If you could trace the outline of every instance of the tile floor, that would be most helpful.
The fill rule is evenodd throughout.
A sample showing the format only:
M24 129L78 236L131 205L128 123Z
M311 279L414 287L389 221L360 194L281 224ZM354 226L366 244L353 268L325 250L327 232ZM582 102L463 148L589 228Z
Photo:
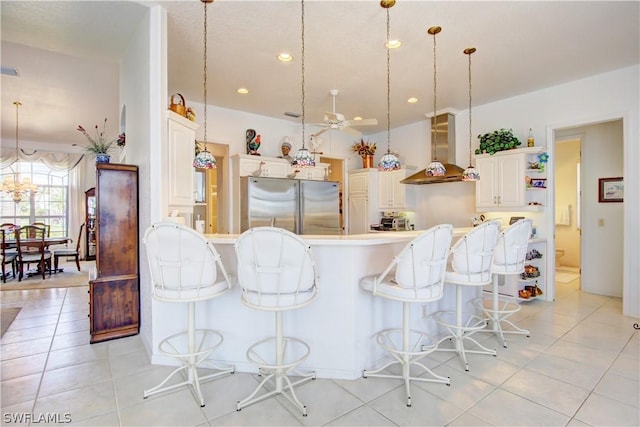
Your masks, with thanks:
M89 345L87 287L0 292L2 307L23 306L1 341L2 425L39 425L45 422L19 423L12 417L27 413L33 417L54 416L60 422L70 419L72 425L93 426L216 426L228 425L293 426L458 426L469 425L640 426L639 387L640 383L639 332L632 327L639 320L621 316L621 300L582 293L578 289L578 280L568 284L557 284L557 299L554 303L537 300L525 303L517 318L519 325L531 328L532 337L509 336L509 349L499 348L497 358L481 355L469 355L471 371L465 373L459 359L447 352L434 354L427 364L438 373L450 376L452 385L413 383L413 408L405 407L404 386L397 380L373 378L350 381L318 380L304 384L298 390L299 398L308 405L309 417L303 417L284 398L270 399L236 412L235 402L249 394L257 384L255 375L238 373L206 383L203 388L207 406L200 408L186 389L142 400L142 391L163 379L170 368L151 365L139 336ZM496 340L487 334L485 340Z

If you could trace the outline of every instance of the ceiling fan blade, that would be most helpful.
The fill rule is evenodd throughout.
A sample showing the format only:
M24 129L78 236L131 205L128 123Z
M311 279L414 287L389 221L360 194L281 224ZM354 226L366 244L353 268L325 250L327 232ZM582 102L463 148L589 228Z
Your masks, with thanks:
M357 130L350 127L342 127L340 130L353 137L359 137L363 134Z
M330 122L335 122L340 121L340 120L339 116L335 113L331 112L326 112L324 118L325 121Z
M368 119L356 120L350 121L350 126L354 126L373 125L377 125L379 120L372 118Z
M316 137L322 134L330 129L329 127L324 127L326 128L319 130L321 131L316 132L311 135L312 137Z

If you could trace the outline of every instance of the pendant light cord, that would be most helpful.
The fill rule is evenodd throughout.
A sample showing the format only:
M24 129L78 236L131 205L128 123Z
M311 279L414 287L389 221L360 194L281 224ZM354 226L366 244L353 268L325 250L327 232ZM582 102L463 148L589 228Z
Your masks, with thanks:
M305 149L305 4L304 0L301 0L301 101L302 101L301 105L302 109L301 113L302 133L302 148Z
M207 19L207 10L208 2L205 0L203 0L204 6L204 30L203 32L204 36L203 47L204 45L203 62L203 85L204 107L204 118L203 122L204 128L204 149L207 149L206 145L207 137L207 37L207 30L208 26Z
M471 150L472 144L472 91L471 68L471 54L475 51L475 47L470 49L465 49L464 53L468 54L468 77L469 99L469 165L472 166L472 148Z
M433 59L434 57L433 66L433 88L434 86L433 95L433 135L434 135L432 143L433 147L432 151L433 155L432 162L437 161L437 154L436 156L437 148L437 112L436 108L437 104L437 76L436 53L436 36L437 32L433 32Z
M390 154L390 142L391 138L390 129L391 127L390 110L391 103L390 98L390 10L389 12L390 7L386 7L386 31L387 47L386 45L387 61L387 153Z

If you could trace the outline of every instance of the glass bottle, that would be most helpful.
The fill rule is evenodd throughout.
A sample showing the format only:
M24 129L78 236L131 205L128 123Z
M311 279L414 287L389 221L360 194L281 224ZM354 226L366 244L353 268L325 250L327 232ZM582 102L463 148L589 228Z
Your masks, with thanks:
M530 127L527 141L527 146L529 147L533 147L534 145L534 138L532 129Z

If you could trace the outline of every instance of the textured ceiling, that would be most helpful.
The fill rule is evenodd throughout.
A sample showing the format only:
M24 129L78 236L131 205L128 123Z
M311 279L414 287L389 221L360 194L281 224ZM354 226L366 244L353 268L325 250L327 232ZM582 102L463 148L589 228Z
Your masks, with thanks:
M444 28L437 37L438 109L468 109L468 69L464 48L473 46L473 105L478 105L639 63L639 3L635 1L618 2L576 1L419 1L399 0L390 11L390 34L403 41L403 47L390 53L391 127L396 127L422 120L433 111L433 38L425 31L436 24ZM168 10L169 94L180 92L189 102L202 101L203 29L203 5L199 0L149 2L1 1L2 66L18 66L21 77L2 76L2 137L13 140L15 122L12 101L19 97L25 105L21 111L21 134L36 141L45 135L52 142L67 143L77 137L76 125L99 123L106 113L100 102L109 103L109 118L117 123L117 61L139 21L144 18L147 6L160 3ZM210 104L288 120L285 111L301 113L301 6L299 1L251 1L217 0L209 6L208 100ZM331 89L339 89L335 110L350 118L356 115L380 120L378 126L358 128L370 134L387 128L386 12L377 1L305 1L305 123L322 121L324 112L332 109ZM285 64L275 61L279 51L290 51L295 60ZM243 96L234 93L240 85L251 91ZM83 78L80 73L97 70L92 78ZM415 105L405 102L412 95L420 100ZM66 70L62 64L74 64Z

